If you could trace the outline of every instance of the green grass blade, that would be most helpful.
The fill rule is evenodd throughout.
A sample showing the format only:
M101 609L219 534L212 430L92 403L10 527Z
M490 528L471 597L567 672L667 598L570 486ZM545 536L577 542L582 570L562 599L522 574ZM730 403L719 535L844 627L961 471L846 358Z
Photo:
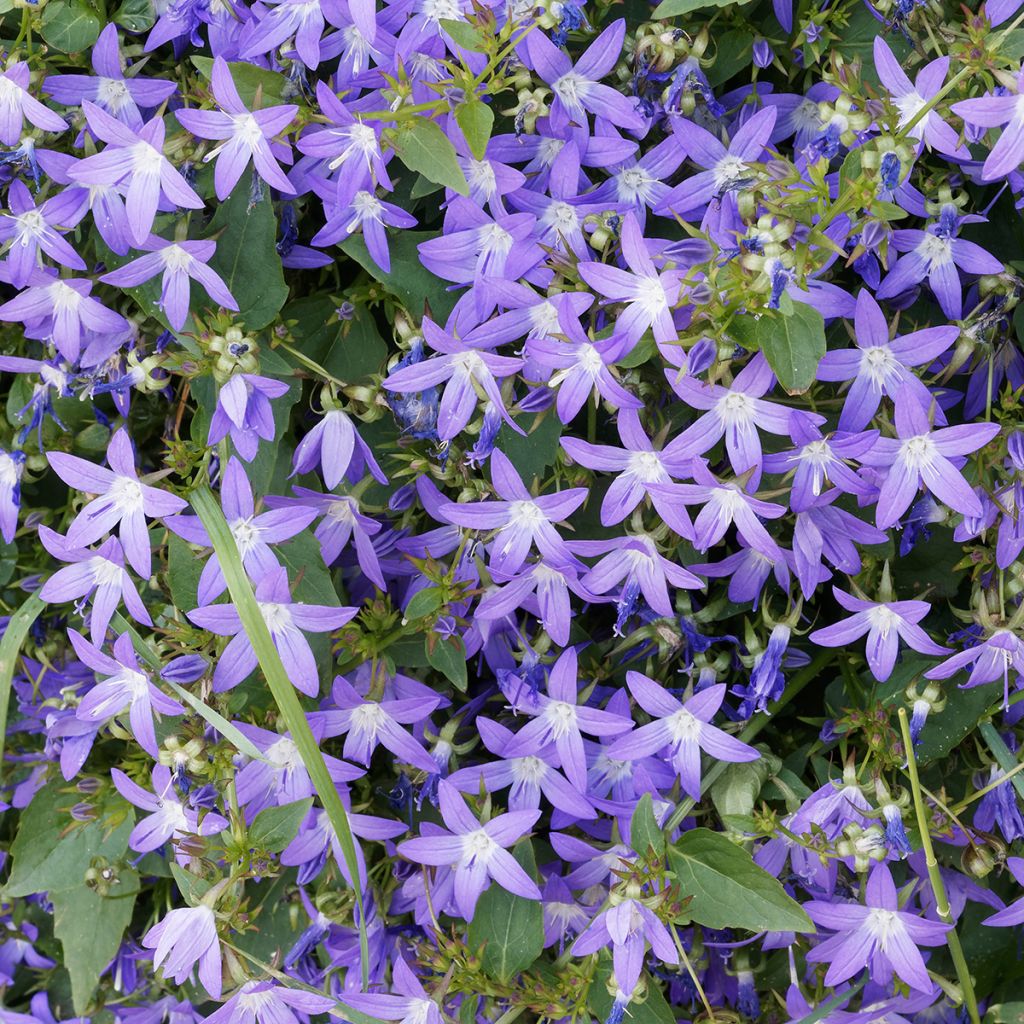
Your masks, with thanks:
M22 645L32 625L46 606L45 602L33 593L23 603L10 618L0 644L0 765L3 760L5 745L7 721L13 678Z
M358 914L363 986L367 984L369 957L362 894L358 885L359 873L356 846L346 812L294 688L290 681L261 613L232 534L219 505L208 486L202 485L189 494L191 504L206 530L216 553L232 600L270 690L338 838L353 886Z

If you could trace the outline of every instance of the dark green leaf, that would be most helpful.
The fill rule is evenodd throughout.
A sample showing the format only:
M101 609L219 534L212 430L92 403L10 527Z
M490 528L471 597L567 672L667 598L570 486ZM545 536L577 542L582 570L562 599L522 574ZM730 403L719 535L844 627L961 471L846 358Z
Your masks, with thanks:
M631 848L641 857L645 857L650 850L658 857L663 857L665 849L665 836L655 817L651 793L644 793L632 814L630 825Z
M814 932L814 927L809 918L775 878L755 864L749 853L721 834L701 827L684 834L669 850L670 866L679 883L682 896L692 898L685 911L692 920L712 928L739 928L751 931L785 931Z
M258 91L261 97L261 108L294 101L295 89L282 74L245 62L229 62L228 67L233 81L243 102L250 108L254 107ZM214 62L212 58L194 55L189 58L193 64L209 82L211 78Z
M172 599L176 607L186 611L196 608L198 603L197 598L198 581L206 562L206 558L198 554L189 543L171 532L168 538L168 566L167 579Z
M715 62L707 72L708 81L713 88L722 84L743 68L750 66L752 59L752 51L753 37L749 31L731 30L720 35L716 33L714 37L715 51Z
M423 618L436 612L440 609L443 603L444 595L440 588L434 587L427 587L414 594L407 604L404 614L404 620L408 622Z
M739 7L751 2L753 0L662 0L651 16L656 19L664 19L700 10L730 6L734 3Z
M469 188L458 161L454 145L436 123L424 117L415 117L397 127L385 130L385 138L400 159L409 169L420 173L432 181L450 188L462 195L468 195Z
M519 426L527 431L522 435L512 430L507 424L502 426L499 436L498 446L509 459L521 476L526 486L530 487L534 477L543 475L544 470L554 465L560 448L559 443L563 427L559 419L551 410L544 414L536 414L531 423L519 417Z
M748 314L740 314L729 327L734 339L746 349L761 349L781 385L791 394L805 391L814 381L818 363L825 353L826 347L823 318L816 310L804 303L794 302L792 316L765 313L758 317Z
M20 606L9 619L0 640L0 762L2 762L6 735L6 727L13 676L17 665L22 646L33 624L47 604L36 594L31 594Z
M1015 1002L1013 1003L1002 1003L991 1006L984 1017L984 1024L1024 1024L1024 1002Z
M482 894L468 930L468 945L474 952L481 951L481 961L484 972L490 977L505 983L530 966L541 954L544 944L544 924L541 903L511 894L494 883ZM516 859L532 878L536 875L532 846L527 839L518 843L513 852Z
M441 672L460 692L465 692L468 685L468 677L465 651L461 638L455 636L448 638L432 636L428 639L436 639L432 649L427 642L426 651L428 660L431 666Z
M152 0L125 0L118 9L113 19L116 23L132 33L141 33L149 30L156 21Z
M494 113L490 106L477 99L473 99L457 106L455 113L456 121L461 129L472 154L478 160L484 160L494 121Z
M711 787L710 794L716 810L723 816L745 816L750 814L766 781L782 765L779 758L762 752L762 756L756 761L732 763L727 765L720 776Z
M51 1L44 8L41 21L41 33L45 41L51 46L65 53L77 53L90 47L96 42L102 27L100 19L94 10L83 0L68 0L55 2Z
M642 1001L633 1002L628 1006L624 1019L629 1024L675 1024L676 1018L665 999L661 985L648 978L646 988L646 998ZM603 962L598 966L588 992L588 1003L597 1021L607 1021L611 1016L614 999L609 987L614 988L615 983L611 976L612 968L610 962Z
M364 308L357 308L351 320L346 321L335 318L335 304L328 298L321 296L300 298L286 305L282 313L282 319L295 322L292 329L297 348L308 358L318 363L330 374L347 384L367 382L372 374L381 372L387 355L387 347L371 314ZM283 358L296 367L302 366L286 349L278 349Z
M196 875L179 865L176 861L171 861L171 872L180 893L187 904L191 906L197 905L210 888L212 883Z
M295 837L312 804L312 797L279 806L268 807L258 813L248 831L249 839L253 846L273 853L281 852Z

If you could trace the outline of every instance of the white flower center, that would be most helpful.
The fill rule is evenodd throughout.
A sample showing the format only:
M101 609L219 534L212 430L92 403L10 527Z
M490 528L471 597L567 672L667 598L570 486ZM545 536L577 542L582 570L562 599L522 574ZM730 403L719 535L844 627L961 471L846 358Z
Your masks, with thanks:
M99 78L98 95L99 104L113 113L118 113L133 105L132 97L126 83L121 80L106 78Z
M903 931L903 926L896 911L874 908L870 913L866 922L868 929L876 940L882 952L886 952L889 943L893 937Z
M302 765L302 758L294 741L288 737L281 737L266 750L265 755L268 760L283 771L292 771Z
M651 319L668 310L668 300L663 286L659 277L643 277L637 280L633 301L637 302L644 311Z
M952 262L952 252L951 241L945 238L941 238L933 234L927 233L917 247L917 253L929 263L929 270Z
M118 476L110 488L108 495L120 509L126 512L140 511L143 506L143 495L142 488L138 481L132 478L124 476Z
M894 612L885 604L881 604L872 608L868 613L868 620L873 628L878 629L883 637L887 636L892 628L900 621L900 616Z
M713 173L716 190L720 192L727 189L734 184L748 176L748 169L746 163L737 156L730 154L720 160L713 169Z
M463 837L463 851L462 856L464 864L476 860L482 860L485 864L490 860L494 850L497 849L497 843L481 828L467 834Z
M635 479L644 484L664 481L666 477L658 453L651 451L641 451L632 453L629 458L627 470Z
M491 163L487 160L477 160L473 159L468 162L467 169L467 179L471 188L482 193L487 197L493 196L497 188L495 175Z
M543 779L549 767L537 756L531 755L525 757L517 758L513 761L512 768L513 777L520 782L537 785Z
M556 739L569 733L576 721L576 707L564 701L550 701L545 708L544 717L551 728L552 735Z
M243 114L234 115L234 121L235 125L234 136L251 150L255 148L263 138L263 133L259 124L253 114L248 112Z
M166 268L172 272L187 272L192 262L193 257L181 245L173 244L161 250L161 257Z
M646 203L653 199L652 188L655 181L645 170L639 167L623 170L617 177L617 188L618 196L621 201L633 203L640 200Z
M701 729L701 723L695 716L683 707L666 719L671 736L676 744L697 742L699 738Z
M930 466L937 454L935 442L929 434L922 434L903 441L901 448L901 454L905 462L910 469L920 472Z
M511 502L508 512L508 524L517 528L523 528L532 532L537 526L546 521L544 514L541 510L533 501L525 500Z
M237 520L230 524L230 529L243 558L255 547L259 539L260 528L255 526L251 517Z
M292 626L292 619L290 611L286 605L274 602L259 602L260 611L265 623L272 634L276 632L280 633Z
M562 76L552 84L552 89L565 105L574 110L578 110L582 107L581 100L585 95L590 82L577 72L573 71Z

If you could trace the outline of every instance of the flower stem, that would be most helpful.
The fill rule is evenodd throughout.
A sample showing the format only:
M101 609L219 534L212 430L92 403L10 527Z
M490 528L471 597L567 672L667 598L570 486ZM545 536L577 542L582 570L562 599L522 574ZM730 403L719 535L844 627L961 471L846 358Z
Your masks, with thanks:
M956 930L947 895L935 855L910 732L906 709L901 707L898 712L916 816L926 861L928 875L935 899L937 912L941 920L951 926L946 936L947 943L961 989L962 1000L973 1024L980 1024L978 1004L968 966Z

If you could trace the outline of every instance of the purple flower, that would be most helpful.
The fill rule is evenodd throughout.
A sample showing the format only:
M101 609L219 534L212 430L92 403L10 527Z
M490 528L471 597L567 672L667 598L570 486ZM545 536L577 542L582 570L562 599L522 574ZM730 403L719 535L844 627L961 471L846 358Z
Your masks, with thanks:
M140 482L134 463L134 453L127 429L122 428L114 433L107 450L109 469L63 452L48 452L47 457L50 465L61 479L72 488L98 495L80 511L68 529L67 540L72 547L81 548L105 536L118 524L120 538L129 562L139 575L148 580L151 569L151 551L146 516L157 518L173 515L186 507L187 503L182 499Z
M1024 897L1021 897L1004 909L985 919L982 923L989 926L998 927L1011 927L1024 923ZM1006 862L1007 866L1018 885L1024 885L1024 858L1016 857L1009 857Z
M129 634L121 634L113 644L114 657L108 656L74 630L69 630L69 637L73 647L80 660L91 669L107 677L87 692L75 710L78 720L101 725L128 708L132 733L141 747L155 759L160 755L154 727L154 713L179 716L185 714L185 709L176 701L164 695L140 669Z
M888 865L878 864L873 868L865 889L865 905L848 903L838 904L813 899L802 906L815 923L836 932L806 955L809 961L830 964L824 980L827 986L837 985L855 976L867 967L874 982L887 985L895 974L913 989L929 993L934 991L935 985L928 973L918 946L935 946L943 944L952 925L925 919L901 909L898 896Z
M970 124L986 129L1006 125L998 140L989 152L982 169L982 178L987 181L997 181L1016 171L1024 159L1024 71L1016 76L1017 92L1000 95L987 95L954 103L951 108L952 112Z
M270 399L282 396L289 390L285 382L246 373L235 373L219 391L216 408L211 419L207 443L213 446L229 434L239 456L247 462L255 457L260 439L274 441L275 427Z
M321 39L325 28L325 13L329 14L333 23L339 19L342 5L335 0L311 3L306 0L274 0L275 5L260 17L248 21L239 54L245 60L261 56L290 42L302 63L311 70L316 70L322 57Z
M940 646L930 639L918 623L930 612L930 605L923 601L901 601L873 602L857 598L833 586L833 594L841 606L851 613L848 618L814 631L808 636L812 643L826 647L843 647L867 634L866 657L873 675L880 682L885 682L890 676L896 661L900 638L914 650L924 654L939 655L949 653L949 649Z
M378 1019L389 1021L398 1021L402 1024L443 1024L441 1010L435 1001L429 997L422 985L401 955L393 960L392 981L393 993L345 993L345 1004L363 1013Z
M203 157L205 163L216 158L215 187L217 198L224 202L251 161L264 182L291 196L294 190L278 163L269 140L283 132L294 120L298 107L294 105L282 105L251 111L244 105L235 86L227 62L219 55L214 61L211 77L212 93L221 111L185 109L174 112L178 120L194 137L223 141Z
M455 876L455 901L461 916L467 922L472 920L479 897L492 880L507 891L527 899L541 900L541 891L507 849L536 824L540 811L513 811L493 817L483 825L475 818L456 789L443 779L438 783L439 808L447 830L432 827L429 833L400 843L397 848L400 855L413 862L438 867L451 867Z
M24 287L30 280L34 271L42 268L41 251L62 266L84 271L87 265L62 236L80 222L87 212L87 207L73 189L64 191L46 200L37 207L27 186L17 179L10 183L8 194L9 211L0 216L0 240L9 244L5 266L10 275L10 283L18 288Z
M217 244L212 241L192 241L170 242L153 234L137 247L149 253L103 275L100 281L123 288L136 287L162 273L160 304L172 329L176 331L183 329L190 311L190 284L193 279L204 288L208 296L223 308L238 312L238 306L223 280L207 264L214 254Z
M24 61L18 61L0 74L0 142L8 146L17 145L21 139L23 124L26 118L35 127L52 132L62 132L68 127L65 121L29 94L28 90L31 76L28 63Z
M726 694L726 685L714 684L681 703L653 679L632 670L627 674L627 684L635 700L655 720L615 740L607 751L609 757L621 760L636 760L663 750L679 776L684 792L694 800L700 800L702 787L700 753L704 751L717 760L728 762L747 762L759 759L760 752L709 723L720 707Z
M248 981L221 1006L204 1019L203 1024L286 1024L299 1024L311 1015L322 1014L336 1006L336 999L294 987L284 987L273 981Z
M982 642L957 653L925 672L926 679L947 679L970 666L970 675L965 683L961 684L962 688L969 688L993 682L1002 678L1004 685L1004 703L1008 706L1009 681L1011 668L1014 674L1014 687L1020 688L1024 675L1024 642L1010 629L997 629Z
M24 452L16 451L9 453L0 449L0 536L8 545L13 542L17 529L19 512L21 503L20 484L25 462Z
M358 190L344 203L337 205L325 203L326 224L311 240L312 245L322 247L339 244L361 229L369 255L376 265L387 274L392 268L386 227L408 229L416 226L416 219L394 204L385 202L369 190ZM315 187L319 191L333 192L334 188L325 183Z
M209 906L201 905L196 907L179 908L169 911L158 924L149 929L142 939L143 946L154 950L154 966L177 984L181 984L189 980L194 966L198 963L198 978L211 998L220 999L222 990L221 952L214 912Z
M319 466L326 488L333 490L345 479L357 484L367 470L380 484L387 484L388 480L378 464L370 447L364 442L347 414L339 409L328 409L321 420L304 436L295 449L292 476L311 472Z

